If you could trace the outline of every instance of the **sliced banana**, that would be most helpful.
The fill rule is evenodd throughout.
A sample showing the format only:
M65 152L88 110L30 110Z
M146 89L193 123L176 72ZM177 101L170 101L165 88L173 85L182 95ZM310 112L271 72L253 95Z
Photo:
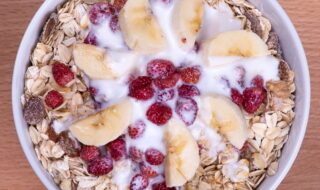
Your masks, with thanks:
M115 72L114 74L111 67L108 64L108 60L107 55L105 49L99 48L95 46L86 44L75 44L73 50L73 55L75 64L86 74L91 78L94 79L113 79L117 77Z
M165 166L165 177L166 183L168 187L181 186L184 184L194 176L198 167L200 163L200 159L198 146L196 141L190 132L183 123L179 120L175 119L171 119L168 124L166 132L166 140L167 152Z
M236 30L238 31L233 31L221 33L216 37L212 39L205 42L203 46L203 53L204 57L209 65L214 65L218 63L211 63L215 59L210 59L210 57L254 57L270 55L270 50L269 52L268 47L260 37L256 34L252 32L243 30Z
M177 39L178 42L181 48L185 50L189 50L193 48L197 37L201 27L202 20L204 13L204 4L203 0L180 0L176 2L173 12L173 28L175 32Z
M122 9L119 15L119 22L126 44L132 49L138 52L143 53L155 53L160 51L164 49L166 44L166 40L165 39L162 31L156 19L153 15L151 11L149 0L128 0L125 5Z
M81 120L71 125L70 129L73 135L82 143L86 145L101 146L106 144L114 140L124 133L131 121L132 113L133 106L129 99L123 101L100 112L88 117Z
M226 137L227 140L238 149L241 149L248 137L248 131L245 119L239 107L235 104L228 98L224 96L218 95L209 95L201 98L201 103L204 107L203 108L204 112L200 112L199 116L207 123L213 128Z

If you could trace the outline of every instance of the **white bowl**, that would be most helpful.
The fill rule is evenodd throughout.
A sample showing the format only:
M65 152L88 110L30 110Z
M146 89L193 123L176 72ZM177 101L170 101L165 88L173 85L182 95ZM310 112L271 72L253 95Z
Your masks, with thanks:
M307 62L301 42L293 25L284 11L276 0L260 1L262 0L250 0L271 21L274 29L279 36L283 50L284 55L286 60L294 71L296 77L295 81L297 86L296 93L296 117L290 132L289 138L282 152L278 172L274 176L266 178L260 186L259 190L272 190L277 188L288 172L292 165L297 155L302 143L307 125L310 103L310 80ZM27 29L20 45L15 64L12 85L12 99L14 119L16 128L21 145L28 160L33 169L45 186L50 190L58 189L51 177L43 168L35 153L33 145L28 134L27 125L23 117L22 107L20 101L20 96L22 95L24 86L24 76L31 52L37 41L43 25L48 17L63 0L46 0L33 18Z

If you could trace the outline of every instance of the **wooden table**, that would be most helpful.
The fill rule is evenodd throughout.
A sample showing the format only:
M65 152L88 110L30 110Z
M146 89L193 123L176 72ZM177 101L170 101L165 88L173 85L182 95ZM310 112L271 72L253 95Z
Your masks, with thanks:
M0 133L0 190L36 190L45 189L32 170L25 157L18 141L13 122L11 107L11 80L14 62L19 43L28 24L32 17L43 1L44 0L0 0L0 59L1 63L0 84L0 126L1 124ZM320 15L320 0L279 0L293 21L302 39L307 55L311 74L312 92L312 99L309 125L303 145L298 157L288 175L282 183L279 189L296 190L313 190L320 189L320 130L319 126L320 116L320 33Z

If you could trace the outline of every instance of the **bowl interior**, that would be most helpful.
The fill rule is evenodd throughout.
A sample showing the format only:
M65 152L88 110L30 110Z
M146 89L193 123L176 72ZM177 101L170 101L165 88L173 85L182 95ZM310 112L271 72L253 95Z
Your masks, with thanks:
M276 0L265 1L257 0L251 0L249 1L259 8L267 18L271 21L273 28L280 37L281 44L285 58L288 62L295 73L296 78L295 80L297 88L296 91L296 117L290 132L290 136L283 150L279 163L279 169L275 176L269 177L263 182L259 188L261 190L267 190L276 189L287 173L296 157L302 143L306 128L309 113L310 99L310 82L307 62L305 56L300 40L291 22ZM29 63L29 57L42 29L44 23L52 11L54 11L56 6L63 2L63 0L46 0L43 4L34 17L29 26L22 40L16 60L14 71L12 87L12 95L14 119L16 128L20 142L27 158L33 169L45 186L49 189L58 189L51 177L42 167L36 155L31 141L28 134L27 125L24 120L22 112L22 107L20 101L20 97L23 92L24 82L24 75L26 68Z

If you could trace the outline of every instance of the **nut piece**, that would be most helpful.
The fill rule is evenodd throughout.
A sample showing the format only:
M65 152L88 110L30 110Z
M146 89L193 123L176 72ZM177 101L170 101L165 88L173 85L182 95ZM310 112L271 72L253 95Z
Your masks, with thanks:
M42 101L39 97L31 97L26 104L24 108L24 117L27 123L31 125L35 125L39 123L44 119L46 115L45 108Z

